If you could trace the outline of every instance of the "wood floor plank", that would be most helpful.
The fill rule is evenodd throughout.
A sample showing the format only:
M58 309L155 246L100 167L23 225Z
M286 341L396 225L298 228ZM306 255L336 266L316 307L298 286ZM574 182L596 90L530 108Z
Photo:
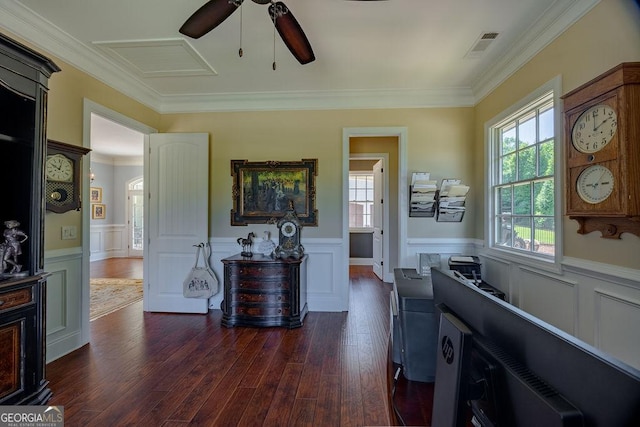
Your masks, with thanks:
M290 425L291 411L295 402L297 389L300 381L303 365L298 363L287 363L284 371L275 393L272 401L264 421L264 425L275 426L286 426Z
M318 385L318 396L315 413L314 421L316 425L323 426L338 425L335 423L341 421L335 416L339 414L341 405L340 401L341 397L341 380L339 375L323 375L319 384Z
M240 426L254 427L262 424L270 408L274 395L286 366L290 362L292 353L300 334L294 334L287 330L278 349L261 379L257 389L250 403L238 424Z
M292 411L290 422L290 426L303 427L314 427L318 425L314 421L315 419L316 399L296 399Z

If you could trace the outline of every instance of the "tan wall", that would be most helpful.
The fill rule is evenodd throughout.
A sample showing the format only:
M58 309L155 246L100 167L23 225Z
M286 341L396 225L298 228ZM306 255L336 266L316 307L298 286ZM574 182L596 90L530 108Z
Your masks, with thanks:
M491 119L557 75L562 75L562 93L566 93L622 62L640 61L640 10L632 0L603 0L587 14L476 106L475 154L479 167L475 171L476 181L481 182L484 172L481 161L484 157L484 124ZM640 250L640 237L624 233L622 240L601 239L599 231L585 235L577 235L578 223L565 217L564 224L564 255L637 269ZM483 215L477 215L475 227L478 239L483 237ZM483 199L479 198L477 211L484 212Z
M317 197L319 227L305 227L304 236L334 238L342 235L342 143L342 130L346 127L387 127L406 126L408 130L408 171L431 171L434 177L459 177L467 182L472 180L473 108L452 108L445 109L342 110L182 114L163 115L161 129L166 132L208 132L211 136L211 212L210 235L218 237L233 237L246 233L245 228L231 227L229 213L232 206L230 164L230 159L247 159L251 161L272 160L299 160L303 158L318 158ZM459 224L434 227L434 220L422 218L408 225L409 236L429 237L433 236L470 237L474 232L472 219ZM475 191L482 191L476 185Z

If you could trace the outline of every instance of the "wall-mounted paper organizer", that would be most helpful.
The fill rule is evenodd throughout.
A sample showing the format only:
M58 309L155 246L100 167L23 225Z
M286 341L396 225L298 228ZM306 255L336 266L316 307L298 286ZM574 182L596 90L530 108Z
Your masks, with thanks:
M436 205L438 190L436 180L430 180L430 174L427 172L413 172L410 188L410 196L409 217L435 217Z
M437 200L436 219L439 222L461 222L464 216L466 208L465 207L466 197L469 190L469 186L462 184L460 179L443 179L439 192Z

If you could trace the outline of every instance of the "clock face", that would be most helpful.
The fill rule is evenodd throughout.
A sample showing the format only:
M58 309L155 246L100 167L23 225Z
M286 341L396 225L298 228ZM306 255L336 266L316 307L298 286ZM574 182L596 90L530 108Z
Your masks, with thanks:
M296 232L296 225L289 221L286 222L281 225L281 231L282 235L286 237L290 237L294 235Z
M617 115L614 109L608 105L604 104L599 104L591 107L581 114L573 126L571 139L574 147L579 151L583 153L593 153L597 152L606 146L611 140L615 134L617 129Z
M73 178L73 164L71 160L62 154L56 154L47 157L46 166L46 175L48 180L60 182L71 182Z
M577 179L576 187L578 195L586 202L592 204L600 203L607 199L612 194L614 187L614 177L611 171L606 167L599 165L593 165L583 170L580 174Z

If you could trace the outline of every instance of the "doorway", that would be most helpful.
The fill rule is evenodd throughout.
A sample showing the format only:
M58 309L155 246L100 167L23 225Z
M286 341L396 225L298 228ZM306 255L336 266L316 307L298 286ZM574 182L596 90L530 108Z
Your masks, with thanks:
M397 190L395 197L390 195L389 200L395 199L397 218L393 221L397 231L394 239L397 243L397 248L388 252L396 251L394 259L387 262L383 270L385 281L391 283L393 279L393 267L404 267L406 260L406 253L408 210L407 154L408 136L408 129L404 127L368 127L364 128L343 128L343 151L342 155L343 161L343 221L342 244L344 248L343 268L341 273L342 283L348 283L349 267L349 253L348 249L349 245L348 188L349 164L351 139L358 137L395 137L397 141L397 175L396 184L389 184ZM345 303L345 310L348 310L350 288L346 285L343 289L343 299ZM391 188L389 194L393 194Z
M136 230L130 231L129 216L134 215L131 211L129 197L130 189L136 197L142 198L142 178L144 170L144 148L148 141L148 135L156 132L156 130L85 98L84 103L84 122L83 145L92 150L89 156L89 162L83 162L84 174L86 181L83 185L83 199L88 200L89 187L99 187L106 214L104 219L96 220L91 215L92 208L83 210L83 249L82 282L82 336L84 342L89 342L89 323L91 319L91 277L97 274L103 279L112 279L116 283L127 281L142 282L144 267L142 253L131 252L132 240L129 234L135 234L138 226L142 227L141 220L136 225ZM140 287L140 293L144 292L141 285L135 285ZM141 234L138 242L142 242Z

